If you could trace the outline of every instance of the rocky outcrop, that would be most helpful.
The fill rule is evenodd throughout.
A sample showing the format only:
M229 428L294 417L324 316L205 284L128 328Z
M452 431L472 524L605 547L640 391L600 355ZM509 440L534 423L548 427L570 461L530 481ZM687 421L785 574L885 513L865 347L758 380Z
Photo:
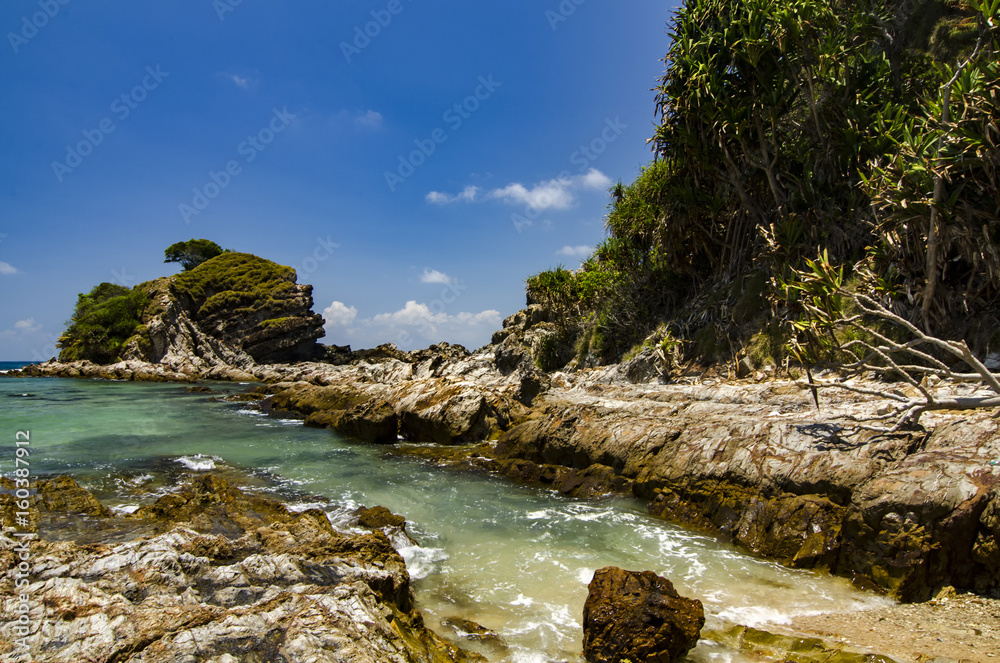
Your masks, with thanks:
M31 583L19 591L30 596L32 632L28 637L33 661L77 663L83 653L88 660L145 662L192 660L222 662L288 660L424 663L478 661L481 657L458 650L424 627L420 614L413 610L406 565L384 534L345 535L334 530L323 511L311 510L295 515L273 500L253 496L214 476L205 476L127 517L102 517L102 526L69 536L58 522L41 530L41 540L31 543ZM0 535L0 601L6 614L14 614L14 573L8 572L18 564L14 540ZM5 657L15 655L13 621L0 628L0 650ZM69 478L55 480L63 494L78 494L80 490ZM56 513L62 508L53 502L42 508ZM76 510L72 499L64 505L69 512ZM63 520L76 518L63 510Z
M123 358L143 360L177 369L189 364L197 368L208 366L227 366L245 368L255 363L285 362L311 359L318 354L317 339L324 335L322 317L312 312L312 285L297 285L295 271L249 254L225 253L202 264L190 271L139 286L147 291L153 301L143 321L146 330L133 340Z
M633 481L634 495L648 500L653 514L727 535L755 552L795 566L825 568L855 580L861 586L881 589L905 600L927 599L938 587L949 584L983 591L1000 587L1000 559L995 546L1000 478L1000 432L996 421L984 413L961 417L942 413L927 420L931 431L880 437L845 427L845 415L877 414L878 400L826 394L822 412L814 410L809 392L790 382L651 385L635 386L604 382L597 373L588 381L544 396L530 415L499 437L496 456L583 469L598 463ZM886 384L885 390L906 387Z
M140 284L131 290L103 283L92 291L90 308L78 306L73 322L60 340L60 358L66 361L91 360L103 364L119 361L148 363L173 372L201 374L213 369L246 369L257 363L290 362L318 358L326 353L316 341L324 335L322 316L313 313L312 286L297 284L295 270L249 254L226 252L176 275ZM127 305L135 307L127 331L122 324L107 328L117 311Z
M517 369L505 374L496 367L493 352L488 348L471 355L457 346L442 345L423 352L394 354L387 351L374 361L365 360L342 366L306 363L280 370L268 368L254 374L271 383L261 389L268 396L264 406L274 412L291 411L305 416L307 425L329 427L348 437L376 443L393 443L399 439L446 444L476 442L495 437L528 411L524 403L532 400L524 391L525 374Z
M697 643L701 629L705 623L704 609L700 601L681 597L676 591L670 581L650 571L640 572L626 571L616 567L607 567L596 571L590 584L583 615L584 655L588 663L613 663L645 661L656 663L670 663L681 660Z

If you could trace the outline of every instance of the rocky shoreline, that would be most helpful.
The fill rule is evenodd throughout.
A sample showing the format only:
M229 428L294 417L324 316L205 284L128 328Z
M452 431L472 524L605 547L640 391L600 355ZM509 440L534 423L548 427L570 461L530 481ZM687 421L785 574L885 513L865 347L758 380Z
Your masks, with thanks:
M548 373L536 367L538 349L558 332L543 310L534 307L508 318L493 343L473 353L447 343L409 354L388 346L356 353L346 348L328 349L325 360L290 364L158 363L131 361L105 366L50 361L10 375L165 381L225 380L252 383L245 397L270 414L303 417L307 425L330 428L345 436L369 443L417 442L393 449L437 463L495 473L583 498L617 491L648 501L650 513L730 539L758 554L796 567L824 569L907 602L928 600L948 585L988 596L1000 590L1000 437L997 420L988 413L928 413L922 420L925 429L881 436L858 429L857 420L881 414L886 404L876 397L831 390L822 392L818 411L809 388L794 380L761 374L740 380L702 375L661 380L654 361L644 353L622 365ZM976 386L939 384L936 389L971 396ZM870 387L907 393L908 385L872 380Z
M217 663L250 660L348 660L362 662L436 663L485 661L481 656L458 649L426 628L413 603L407 566L384 531L401 528L400 518L376 509L360 512L357 525L371 529L366 535L335 531L325 513L317 508L294 514L279 502L246 492L218 476L204 474L130 515L115 515L68 476L40 481L32 519L39 538L31 542L31 584L18 590L29 594L39 614L31 614L31 660L48 662L196 660ZM14 573L7 573L18 565L17 540L0 534L0 602L6 614L15 614ZM5 658L22 656L12 621L0 629L0 652ZM5 521L10 516L13 484L5 479L0 499Z
M852 418L877 414L884 405L875 397L832 391L822 392L819 412L808 389L789 379L734 380L692 377L661 384L658 380L636 381L637 363L547 375L532 361L532 339L546 333L552 323L532 322L531 311L509 318L497 342L474 353L446 344L410 354L388 346L349 357L349 363L302 362L295 364L171 368L134 361L105 366L51 362L26 368L21 375L144 380L226 380L262 383L251 396L265 412L304 417L307 425L329 427L348 437L378 444L403 440L438 444L424 455L549 486L569 495L585 496L609 492L628 492L647 501L652 514L730 538L756 553L797 567L822 568L905 601L929 600L944 585L986 593L1000 590L1000 462L998 421L987 414L926 414L924 430L882 436L852 428ZM907 391L906 384L879 383L878 389ZM952 391L972 393L972 385L954 385ZM464 450L450 446L482 443Z

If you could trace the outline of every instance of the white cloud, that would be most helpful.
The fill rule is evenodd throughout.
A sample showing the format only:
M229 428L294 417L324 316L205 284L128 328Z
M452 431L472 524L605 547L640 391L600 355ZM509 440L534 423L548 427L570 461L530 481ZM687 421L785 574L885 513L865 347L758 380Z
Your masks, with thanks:
M40 324L36 324L34 318L30 318L25 320L17 321L14 326L15 330L25 333L31 333L39 331L42 327Z
M594 247L588 245L570 246L567 245L563 247L556 252L559 255L567 256L571 257L584 258L590 255L594 251Z
M491 199L504 201L510 204L521 205L540 211L552 209L563 210L570 208L575 201L574 191L579 189L606 190L613 183L607 176L597 169L590 169L585 175L565 176L540 182L529 186L516 182L500 188L495 188L483 197L479 197L480 188L473 186L466 187L461 193L454 195L437 191L430 191L426 196L427 202L442 205L457 202L474 202L480 199Z
M5 262L0 261L0 275L11 275L19 273L17 269L11 265Z
M374 324L388 324L413 325L423 323L432 325L447 322L448 316L444 312L434 314L425 303L418 303L414 300L408 300L403 308L393 313L384 313L376 315L373 319Z
M357 309L353 306L349 307L339 301L333 301L330 306L324 309L323 316L325 318L327 325L350 326L356 318L358 313Z
M458 194L454 196L445 193L434 191L429 192L426 197L427 202L442 205L457 202L475 202L480 191L479 187L469 185Z
M571 190L575 182L568 178L560 178L539 183L529 189L519 183L513 183L506 187L493 190L490 194L492 198L503 200L508 203L521 204L538 210L557 209L568 209L575 200Z
M250 76L242 76L238 74L224 72L219 74L220 77L243 89L250 89L256 86L257 80Z
M606 190L612 185L612 180L599 170L591 168L585 175L581 176L580 181L583 187L591 189Z
M341 319L350 319L345 323L336 322L325 312L328 334L334 344L348 342L359 347L373 347L380 344L390 342L405 350L426 347L431 344L441 342L459 343L472 350L488 342L493 331L499 328L502 319L499 312L491 309L476 313L468 312L449 314L444 311L445 306L440 298L428 304L409 299L400 310L377 314L369 318L356 319L356 309L335 301L327 311L334 308L350 312Z
M379 112L372 110L368 110L355 117L355 124L362 127L373 129L380 128L383 124L384 117Z
M0 332L0 337L9 338L13 338L24 335L36 333L42 329L42 325L36 323L35 318L29 318L24 320L16 321L13 328Z
M422 283L437 284L442 284L447 285L453 280L446 274L439 271L425 268L424 272L421 274L420 279Z

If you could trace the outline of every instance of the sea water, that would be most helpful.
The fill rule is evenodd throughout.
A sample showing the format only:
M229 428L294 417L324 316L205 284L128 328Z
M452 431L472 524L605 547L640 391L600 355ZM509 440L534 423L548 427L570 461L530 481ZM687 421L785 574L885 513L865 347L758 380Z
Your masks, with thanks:
M445 625L450 618L470 619L498 633L507 647L481 650L495 660L516 662L581 661L583 605L594 570L611 565L633 570L651 570L671 580L682 595L702 599L710 626L785 624L795 616L884 606L887 600L854 590L845 580L818 573L790 569L750 556L734 547L648 516L641 501L619 498L580 500L478 474L440 468L416 459L393 455L390 448L348 441L330 431L303 427L299 420L270 418L244 403L211 401L208 394L187 392L187 385L85 380L0 378L0 473L12 475L15 431L31 431L31 475L69 474L118 512L129 512L171 490L185 476L208 472L235 473L256 489L284 500L298 510L319 505L339 528L348 526L350 513L360 505L382 505L406 517L409 531L420 545L397 541L410 572L418 606L438 633L459 637ZM695 660L751 661L755 659L704 640L690 657ZM211 384L218 396L246 391L251 385Z

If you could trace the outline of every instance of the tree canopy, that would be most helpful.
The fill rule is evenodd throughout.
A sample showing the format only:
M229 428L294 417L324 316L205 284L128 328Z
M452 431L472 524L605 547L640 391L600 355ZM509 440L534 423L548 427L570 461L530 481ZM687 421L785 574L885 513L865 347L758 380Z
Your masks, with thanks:
M612 361L664 324L702 349L736 350L753 333L778 322L791 334L802 311L799 288L787 287L820 255L910 320L939 325L959 337L1000 309L1000 147L998 91L1000 87L1000 0L686 0L671 22L665 72L656 90L659 122L652 139L654 159L632 184L613 187L606 224L608 236L578 271L536 275L528 280L528 298L568 312L599 344L597 356Z
M111 363L118 360L126 343L136 332L142 323L142 314L150 300L146 292L138 288L132 289L106 282L96 286L88 293L79 295L74 313L59 342L61 361L89 360L101 364Z
M218 244L206 239L192 239L190 240L176 243L168 247L165 251L165 263L174 262L180 263L185 271L193 269L204 262L225 252Z

